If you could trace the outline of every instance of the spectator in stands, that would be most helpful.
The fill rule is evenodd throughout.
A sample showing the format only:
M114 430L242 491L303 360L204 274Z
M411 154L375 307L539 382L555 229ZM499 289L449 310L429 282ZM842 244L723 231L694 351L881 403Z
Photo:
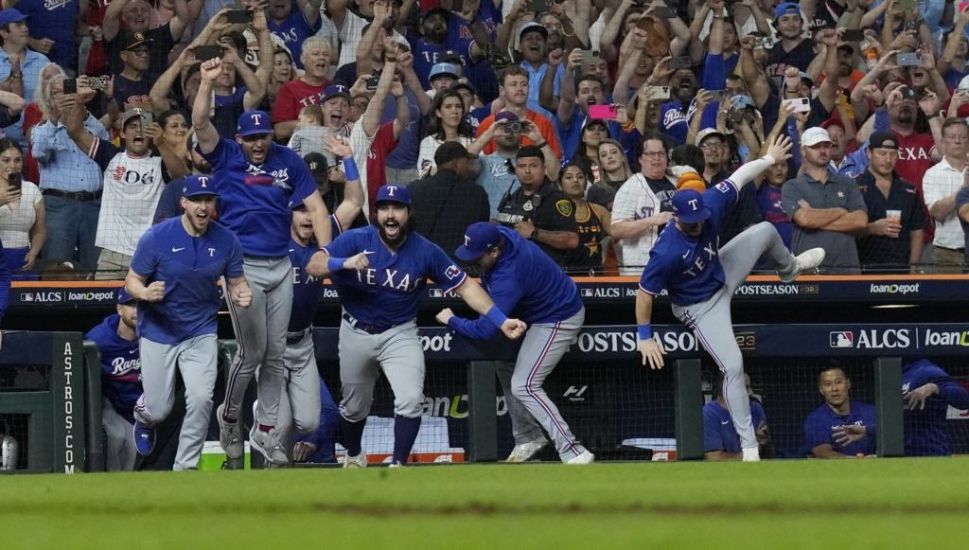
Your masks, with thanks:
M924 199L930 214L935 219L935 231L933 243L934 269L938 273L961 272L965 260L965 237L956 206L956 199L959 193L966 186L967 156L969 149L969 126L963 118L948 118L943 125L941 147L943 157L941 161L927 170L923 182Z
M351 88L351 98L349 106L350 106L348 118L351 123L356 123L362 116L369 105L370 97L367 93L357 93Z
M756 196L759 210L763 219L774 225L788 249L791 249L794 229L791 219L784 210L782 204L782 187L788 179L788 161L778 161L764 173L764 179L757 186Z
M294 0L288 0L269 0L266 12L270 32L280 38L296 60L301 60L301 50L303 42L320 30L320 0L295 0L298 10L294 10ZM296 61L297 68L302 69L302 61Z
M8 128L20 122L26 103L21 96L4 90L0 90L0 128Z
M149 45L144 34L140 32L124 33L120 39L122 42L120 55L122 63L121 71L112 75L112 86L113 94L110 99L115 102L115 108L123 111L135 105L140 105L150 100L149 93L153 84L157 79L157 75L148 74L150 49Z
M704 169L701 174L707 183L708 188L714 186L729 177L729 172L725 169L727 164L730 151L724 134L714 128L705 128L698 133L695 144L702 150L704 157Z
M830 118L819 125L827 130L832 141L830 168L832 172L851 178L856 178L864 172L868 165L867 150L867 142L858 147L853 133L849 134L845 127L846 123L837 118ZM854 121L848 125L853 127Z
M28 48L30 37L26 21L28 17L14 8L6 8L0 14L0 90L19 96L28 101L32 100L36 93L41 70L51 62L44 54ZM23 119L17 111L14 124L3 126L6 137L13 139L23 148L27 144L23 129Z
M742 458L742 453L740 440L723 396L723 376L718 373L714 391L715 398L703 405L704 453L704 459L709 461L738 460ZM749 375L744 374L745 380L750 402L751 419L760 448L761 457L767 457L766 447L770 440L766 417L763 407L760 402L751 395L751 384Z
M886 102L891 123L891 130L897 134L899 141L899 158L896 169L900 177L914 184L920 192L925 172L942 157L934 145L942 139L941 131L942 121L940 114L941 103L934 92L928 92L927 95L917 100L916 92L911 87L890 85L885 86ZM926 115L931 132L920 132L916 124L919 109Z
M552 111L557 104L561 91L562 80L564 76L564 67L558 62L554 67L548 63L548 52L546 48L546 44L549 35L548 30L537 22L529 22L522 26L518 33L518 45L516 49L521 55L520 67L527 71L529 87L526 103L533 109L537 106ZM542 84L547 72L552 72L552 85L551 94L546 94L542 97Z
M826 130L816 127L806 130L801 139L802 174L782 186L782 202L784 210L791 218L795 225L792 243L792 253L797 254L815 247L823 247L826 253L822 266L832 273L858 273L860 266L854 234L867 226L868 216L864 199L856 183L842 176L829 173L831 140Z
M424 12L420 19L419 36L409 36L409 41L415 57L414 68L425 90L430 88L430 75L431 69L435 64L444 62L443 56L447 50L446 42L452 17L451 12L440 7L436 7ZM466 60L459 57L462 65L467 65Z
M573 158L582 147L581 138L583 129L591 120L588 110L590 106L602 106L607 104L604 84L599 78L592 75L572 76L581 68L583 61L582 51L576 50L569 55L561 95L557 105L555 121L557 130L562 141L563 152L566 158ZM624 152L628 157L642 138L634 126L626 126L629 121L626 105L611 105L613 119L605 121L609 135L622 143Z
M105 466L108 471L133 471L137 453L132 435L134 422L133 409L143 390L141 380L141 362L138 338L136 332L137 314L136 301L122 287L117 294L116 311L85 334L85 340L93 341L99 352L101 377L102 421L105 437Z
M807 71L809 65L815 56L813 41L803 35L804 21L799 4L791 2L784 2L777 5L774 11L774 25L779 39L769 51L766 66L768 77L775 79L775 84L780 86L787 67L795 67L800 71Z
M515 173L520 186L516 191L505 194L498 208L497 221L503 225L514 228L521 236L536 243L559 264L563 265L567 251L575 249L579 243L572 202L562 194L546 176L545 167L545 156L538 146L525 146L520 148L516 156Z
M174 0L175 15L167 24L151 29L150 22L151 5L145 0L112 0L107 7L102 24L102 33L109 57L109 69L112 74L120 73L122 68L121 52L126 41L125 33L142 33L151 47L148 73L162 74L169 66L168 57L177 42L180 41L186 28L194 23L194 14L189 8L189 3L185 0Z
M906 273L913 269L917 269L921 261L924 236L923 228L926 224L925 207L913 185L900 178L895 171L898 155L898 140L893 132L877 132L870 137L868 150L868 170L856 179L867 207L869 221L858 243L858 253L862 266L873 271L890 271Z
M621 145L618 141L607 138L598 138L596 164L601 179L589 189L588 196L589 201L600 205L611 211L616 194L619 189L633 174L631 167ZM593 121L589 124L594 128L588 134L601 134L595 131L597 121Z
M50 262L80 261L74 266L88 272L95 272L99 255L95 242L101 199L102 170L71 139L64 124L67 115L74 107L77 95L64 93L65 76L57 75L47 81L38 103L46 121L31 130L32 152L40 167L40 185L45 203L48 238L41 255ZM88 114L83 124L91 134L105 141L110 139L105 129L92 114Z
M873 455L876 449L876 417L875 408L871 405L850 399L851 383L843 369L839 367L832 367L820 371L818 378L818 389L826 402L809 414L804 423L805 443L809 456L816 458L839 458L862 457Z
M560 173L559 186L563 194L572 201L575 209L575 222L580 244L566 255L565 265L576 273L593 275L601 273L611 224L609 209L585 199L590 177L580 166L575 164L567 164Z
M590 192L595 189L597 184L603 182L603 176L599 162L599 145L602 140L609 137L609 127L605 120L598 119L587 120L581 131L574 153L569 162L581 166L583 170L591 175L591 182ZM618 186L628 178L628 174L623 177L614 185L613 195Z
M905 452L906 456L946 456L951 454L950 442L946 425L947 411L950 407L961 410L969 410L969 388L955 380L943 369L928 359L919 359L903 365L902 378L903 385Z
M23 157L19 145L9 138L2 138L0 142L0 239L3 243L3 252L7 268L10 272L12 280L36 280L35 264L46 240L46 230L44 200L36 183L24 180L22 175Z
M616 193L612 209L611 234L619 243L618 263L620 274L631 276L639 275L646 264L650 252L662 228L673 218L672 207L670 201L676 189L674 184L667 176L668 154L665 142L657 135L648 135L644 138L640 160L641 172L630 177Z
M267 90L267 99L270 104L274 104L279 90L284 85L292 80L296 77L297 72L294 66L294 60L291 53L286 49L278 46L274 51L273 71L271 77Z
M469 153L461 143L456 141L446 141L434 152L436 172L410 184L408 188L410 193L415 223L415 230L451 254L463 243L463 229L476 222L489 220L490 207L487 193L483 188L475 184L469 171L469 162L478 156Z
M432 68L428 75L429 85L428 95L434 97L439 93L452 87L462 76L462 71L459 65L451 63L437 63Z
M45 55L71 74L76 74L78 50L75 40L75 32L78 21L83 20L88 8L87 2L80 0L65 0L58 2L51 2L39 0L8 0L3 4L4 11L15 8L29 18L30 37L28 44L30 48Z
M966 27L969 22L969 11L962 10L961 13L954 14L954 27L950 30L943 32L943 38L944 48L942 54L938 59L936 67L949 89L962 88L961 81L969 72L969 65L966 64L969 57L969 41L966 34Z
M301 62L305 70L299 77L281 86L272 109L272 119L277 140L288 140L295 128L299 110L306 105L315 104L324 104L324 111L328 110L324 103L333 96L327 95L329 61L333 54L328 41L318 36L313 36L303 41ZM327 126L342 126L346 121L348 105L346 109L335 110L330 109L327 118Z
M468 148L473 141L471 128L466 118L466 113L463 101L459 92L452 90L443 90L435 95L431 115L425 130L426 137L421 141L417 167L420 174L424 176L435 173L436 165L434 158L436 149L446 142L451 141L460 143L463 147ZM458 227L458 232L471 223ZM443 250L451 250L445 246ZM477 154L479 147L473 153Z
M333 47L339 47L339 52L332 48L333 58L336 62L336 68L355 61L359 43L364 33L364 28L375 15L375 6L379 3L388 4L379 0L357 0L353 2L349 0L324 0L324 6L321 12L321 28L317 36L324 37ZM394 29L398 24L399 11L403 0L393 0L389 3L393 11L392 16L388 17L384 23L387 29L397 34ZM355 10L351 11L351 4L355 4Z
M499 76L499 98L503 103L503 110L512 112L521 120L528 120L536 125L542 138L542 142L535 142L523 134L522 145L535 145L542 149L548 148L543 156L551 156L561 160L562 153L556 132L550 121L525 105L527 100L529 81L528 73L519 66L509 66L503 70ZM494 122L496 116L492 114L482 120L477 130L477 137L480 138ZM487 140L483 150L487 154L494 152L495 148L493 141ZM553 178L553 173L548 175ZM554 178L558 175L556 171Z
M517 133L509 131L508 124L518 120L517 116L513 113L506 111L496 115L496 122L486 132L479 136L475 143L484 143L493 140L496 145L496 150L490 154L483 154L479 156L480 167L478 171L477 182L486 192L489 198L490 210L490 219L495 220L498 213L498 208L504 196L509 195L516 190L517 181L515 173L516 156L520 147L520 139ZM546 175L548 175L548 163L550 159L546 159Z

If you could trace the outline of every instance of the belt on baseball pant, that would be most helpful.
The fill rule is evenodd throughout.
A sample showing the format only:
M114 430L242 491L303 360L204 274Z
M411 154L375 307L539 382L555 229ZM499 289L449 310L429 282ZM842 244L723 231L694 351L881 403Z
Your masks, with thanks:
M343 320L347 322L351 327L362 331L372 335L380 334L397 325L384 325L366 324L357 320L348 313L344 312L342 315Z
M100 199L102 195L102 191L92 192L83 191L77 192L69 192L56 189L43 189L42 194L46 196L51 196L79 202L87 202Z
M286 345L292 345L300 342L309 334L309 329L304 329L304 330L292 332L287 332L286 341Z

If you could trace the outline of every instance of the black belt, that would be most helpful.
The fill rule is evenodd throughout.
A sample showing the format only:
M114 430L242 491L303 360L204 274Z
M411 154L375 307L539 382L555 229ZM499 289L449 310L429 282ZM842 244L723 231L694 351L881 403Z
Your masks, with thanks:
M934 248L945 250L952 252L962 253L966 250L963 248L951 248L935 245L934 244Z
M393 325L370 325L362 323L354 318L348 313L344 312L342 315L343 320L347 322L351 327L362 331L372 335L380 334L393 327Z
M86 202L100 199L102 195L101 191L93 192L95 193L85 191L75 192L70 192L54 189L43 189L42 194L46 196L50 196L81 202Z

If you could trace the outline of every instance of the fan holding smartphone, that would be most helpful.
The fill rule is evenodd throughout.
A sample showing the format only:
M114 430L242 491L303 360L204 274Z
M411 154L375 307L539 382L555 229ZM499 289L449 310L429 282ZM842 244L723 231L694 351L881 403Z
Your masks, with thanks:
M46 239L45 208L39 186L22 178L23 156L20 146L8 138L2 138L0 142L0 239L4 244L3 254L13 280L36 280L35 263Z

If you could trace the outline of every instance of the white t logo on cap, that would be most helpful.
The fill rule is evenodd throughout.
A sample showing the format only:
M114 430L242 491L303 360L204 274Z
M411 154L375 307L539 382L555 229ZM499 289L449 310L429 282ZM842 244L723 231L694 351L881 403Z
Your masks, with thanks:
M392 197L395 195L396 190L396 186L388 186L388 195Z
M207 186L207 182L208 178L206 177L200 177L199 180L201 189L202 188L206 188Z
M693 211L694 211L698 210L697 203L697 199L692 199L688 201L688 203Z
M467 248L468 247L470 246L471 238L467 235L465 235L464 238L464 244Z
M251 116L253 124L257 126L261 124L261 114L254 113Z

